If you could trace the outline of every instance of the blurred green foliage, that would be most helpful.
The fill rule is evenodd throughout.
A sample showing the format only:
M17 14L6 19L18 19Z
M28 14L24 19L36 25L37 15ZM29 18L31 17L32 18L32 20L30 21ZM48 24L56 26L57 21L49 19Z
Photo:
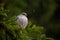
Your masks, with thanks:
M31 29L31 27L27 27L26 29L21 29L18 25L14 25L4 24L2 25L0 24L1 25L0 30L0 40L48 40L46 39L50 40L54 40L51 38L46 37L46 36L44 32L44 28L42 27L38 27L40 26L33 25ZM6 26L3 26L4 25Z
M32 24L32 22L29 22L28 25L26 29L22 29L16 24L16 16L12 16L8 18L8 15L4 15L7 14L5 11L2 10L1 12L2 12L2 14L0 14L1 17L1 20L0 20L0 40L53 40L53 39L46 37L45 30L44 27L37 26L35 24ZM4 14L4 13L6 13Z

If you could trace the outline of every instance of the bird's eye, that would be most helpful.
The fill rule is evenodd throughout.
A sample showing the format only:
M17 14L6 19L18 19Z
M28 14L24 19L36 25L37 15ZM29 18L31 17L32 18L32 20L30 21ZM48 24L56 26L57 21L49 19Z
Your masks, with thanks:
M21 14L24 15L26 14Z
M21 14L26 16L28 15L26 14Z

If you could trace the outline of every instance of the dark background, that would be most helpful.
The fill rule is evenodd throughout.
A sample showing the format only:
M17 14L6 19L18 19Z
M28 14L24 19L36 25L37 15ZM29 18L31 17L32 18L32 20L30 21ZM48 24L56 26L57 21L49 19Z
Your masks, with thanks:
M57 40L60 40L60 0L0 0L0 5L1 9L0 10L9 10L10 12L7 11L7 15L8 15L7 20L12 16L14 15L18 16L17 15L22 12L26 12L28 15L29 21L30 21L34 24L38 25L39 26L44 26L42 27L46 28L45 34L46 32L47 37L52 37ZM0 14L1 14L1 13L0 12ZM8 13L9 13L10 14L8 14Z

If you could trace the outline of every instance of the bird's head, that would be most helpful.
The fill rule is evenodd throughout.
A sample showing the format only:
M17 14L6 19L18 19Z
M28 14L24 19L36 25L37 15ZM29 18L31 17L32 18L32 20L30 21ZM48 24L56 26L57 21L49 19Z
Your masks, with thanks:
M20 15L28 16L27 15L27 13L23 12L17 16L16 19L19 19Z
M20 14L23 15L27 16L27 13L23 12Z

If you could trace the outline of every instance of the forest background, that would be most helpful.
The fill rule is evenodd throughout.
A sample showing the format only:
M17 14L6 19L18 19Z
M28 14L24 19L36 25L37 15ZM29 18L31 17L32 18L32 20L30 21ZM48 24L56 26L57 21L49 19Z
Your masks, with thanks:
M60 0L0 0L0 40L60 40ZM20 14L21 12L25 12L29 15L27 16L29 20L29 22L27 26L26 29L22 30L20 28L16 23L16 16ZM20 31L24 31L23 32L21 35Z

